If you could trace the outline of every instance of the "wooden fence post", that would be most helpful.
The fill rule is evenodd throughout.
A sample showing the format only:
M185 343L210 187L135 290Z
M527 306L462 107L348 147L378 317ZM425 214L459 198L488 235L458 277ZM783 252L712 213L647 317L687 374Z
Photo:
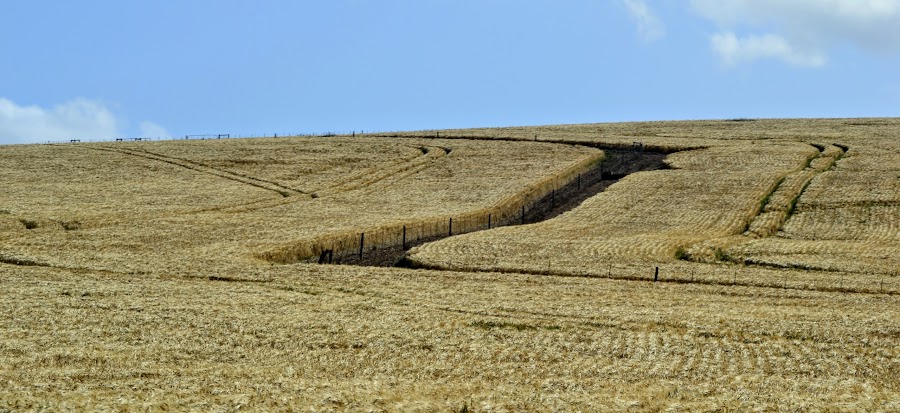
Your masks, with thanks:
M525 223L525 208L524 204L521 208L521 224L524 225Z
M362 233L361 232L360 237L359 253L358 256L360 260L361 260L363 256L364 242L364 233Z
M488 216L488 229L491 229L492 225L492 214L489 213Z
M449 217L448 232L448 236L452 236L453 232L453 221L452 216L450 219Z
M405 225L404 224L402 231L402 249L405 250L407 249L407 229Z
M657 282L658 280L659 271L659 267L656 267L655 270L654 278L654 282Z

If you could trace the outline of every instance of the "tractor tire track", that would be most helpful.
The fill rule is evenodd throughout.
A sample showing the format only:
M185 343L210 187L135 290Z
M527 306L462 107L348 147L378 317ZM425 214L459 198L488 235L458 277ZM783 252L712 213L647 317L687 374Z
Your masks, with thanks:
M449 151L436 147L416 146L415 148L422 151L422 155L398 161L386 166L371 168L355 174L348 179L333 183L321 188L305 191L313 198L323 198L345 192L367 188L378 183L390 180L397 181L415 173L425 170L432 166L434 162L446 155ZM257 202L219 208L217 212L237 213L262 210L281 206L308 198L288 198L290 199L263 200Z
M761 200L759 211L750 221L744 235L753 238L763 238L770 237L778 233L794 212L797 203L812 181L818 176L832 169L845 153L848 148L841 145L814 145L820 152L814 157L809 159L806 165L803 169L789 174L781 179L769 194Z
M201 173L204 173L226 179L263 189L275 192L279 194L283 197L288 197L300 194L307 195L312 195L303 191L285 186L278 183L250 176L239 174L200 163L181 158L164 155L143 150L103 147L95 149L128 155L142 158L165 163L177 166Z
M422 155L386 168L373 168L356 174L348 180L336 183L313 192L320 196L324 196L361 189L392 178L399 180L405 177L428 168L439 159L447 156L450 151L444 148L433 146L418 146L416 148L422 151Z

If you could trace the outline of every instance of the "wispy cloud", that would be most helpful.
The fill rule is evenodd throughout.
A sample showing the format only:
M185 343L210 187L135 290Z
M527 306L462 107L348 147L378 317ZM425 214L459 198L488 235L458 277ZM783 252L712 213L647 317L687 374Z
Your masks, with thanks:
M665 34L665 26L648 5L642 0L621 0L629 12L637 27L638 32L642 40L648 43L662 38Z
M110 139L127 135L122 131L123 123L106 106L99 102L81 98L47 108L34 105L21 105L9 99L0 97L0 144L21 143L32 143L76 139ZM137 137L170 137L171 135L165 128L153 122L143 121L138 126Z
M23 106L5 98L0 98L0 143L29 143L53 140L112 137L118 135L118 124L114 115L100 103L84 99L76 99L47 109L36 106Z
M732 66L760 59L773 58L782 60L796 66L811 67L819 67L825 65L826 59L823 54L807 51L797 50L785 39L781 36L770 34L759 36L752 35L740 38L731 32L714 34L711 39L712 47L719 55L725 65Z
M139 124L139 128L141 137L162 138L167 137L171 137L171 134L163 127L155 123L148 121L143 121Z
M826 51L840 45L849 45L877 53L900 53L900 2L889 0L691 0L692 7L700 15L715 22L720 28L720 32L710 36L711 46L727 66L763 59L777 59L796 66L817 67L825 65L827 61Z

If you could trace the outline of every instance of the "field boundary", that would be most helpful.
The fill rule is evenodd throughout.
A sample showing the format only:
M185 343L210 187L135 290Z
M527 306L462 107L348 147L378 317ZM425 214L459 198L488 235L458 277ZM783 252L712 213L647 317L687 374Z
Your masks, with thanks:
M421 220L402 220L396 223L379 226L344 231L282 245L256 254L257 258L277 264L287 264L312 261L318 258L322 260L327 255L327 262L339 261L356 254L364 254L380 248L387 248L406 245L425 240L434 240L448 236L455 235L508 225L521 219L522 214L533 205L545 197L554 193L559 188L577 180L579 176L601 162L606 154L599 151L594 154L588 155L557 174L545 178L526 186L523 190L499 201L488 207L453 215L447 215Z
M481 274L499 273L504 274L518 274L574 278L588 278L655 283L665 283L745 287L824 292L834 292L892 296L900 295L900 290L896 289L897 280L893 277L885 286L884 279L873 280L865 287L849 285L852 280L847 279L847 286L842 279L836 286L832 279L819 285L805 283L793 279L789 280L757 279L751 276L736 276L736 272L722 271L724 275L713 277L684 273L665 273L658 277L659 269L664 269L665 264L648 265L645 273L637 274L632 271L621 273L622 269L611 265L608 273L604 275L604 270L571 272L555 270L538 270L523 268L476 268L450 265L444 266L416 261L406 261L404 267L408 268L442 272L455 272ZM782 267L770 267L779 270L789 271L793 269ZM813 269L818 272L829 272L825 270ZM736 265L733 270L737 271L740 267Z
M556 175L549 176L530 185L518 193L501 200L489 207L451 216L441 216L425 220L407 220L392 224L339 232L283 245L255 254L256 258L278 264L290 264L300 262L317 262L324 263L362 261L361 257L379 249L402 247L406 249L411 245L425 241L432 241L450 236L516 224L525 223L525 216L537 204L546 199L553 199L560 188L577 183L580 187L582 177L606 159L606 152L601 152L594 156L589 156ZM605 144L597 142L579 142L563 140L541 140L537 142L577 146L601 150L656 155L660 158L660 164L651 169L665 169L662 159L666 154L689 149L636 145ZM452 137L457 140L535 142L527 139ZM445 136L412 136L389 135L377 137L388 137L410 139L449 139ZM616 178L626 175L620 173Z
M483 136L465 136L443 135L438 134L432 135L375 134L369 134L364 137L373 137L419 139L452 140L493 141L520 142L543 143L557 144L586 147L603 150L618 150L641 151L666 154L670 154L685 151L708 148L706 146L699 145L679 146L657 145L642 142L622 143L569 139L546 138L536 139L519 138L506 136L491 137Z

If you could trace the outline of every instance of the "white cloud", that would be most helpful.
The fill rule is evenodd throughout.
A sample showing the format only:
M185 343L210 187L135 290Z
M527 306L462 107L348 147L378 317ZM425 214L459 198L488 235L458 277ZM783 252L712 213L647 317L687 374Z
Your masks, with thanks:
M825 56L818 53L797 50L782 37L777 35L749 36L739 38L732 32L713 35L711 40L713 49L717 52L726 65L731 66L759 59L772 58L777 58L796 66L815 67L823 66L826 62Z
M8 99L0 98L0 143L30 143L46 141L77 139L95 139L112 137L118 135L118 126L114 115L100 103L84 99L76 99L49 109L45 109L37 106L21 106Z
M849 45L878 53L900 53L900 1L894 0L691 0L692 7L700 15L713 21L720 26L721 32L711 36L711 45L727 65L761 59L779 59L794 65L816 67L823 65L827 59L824 51L835 47Z
M51 141L64 141L72 139L93 140L111 139L125 136L122 131L123 123L102 103L80 98L49 108L45 108L33 105L20 105L8 99L0 97L0 144L21 143L37 143ZM136 137L170 137L171 135L165 128L153 122L143 121L138 125Z
M141 137L159 138L164 137L171 137L171 134L163 127L155 123L148 121L143 121L139 124L139 128Z
M657 40L665 35L665 28L661 20L657 17L646 3L642 0L621 0L628 10L637 27L638 32L644 42L651 42Z

